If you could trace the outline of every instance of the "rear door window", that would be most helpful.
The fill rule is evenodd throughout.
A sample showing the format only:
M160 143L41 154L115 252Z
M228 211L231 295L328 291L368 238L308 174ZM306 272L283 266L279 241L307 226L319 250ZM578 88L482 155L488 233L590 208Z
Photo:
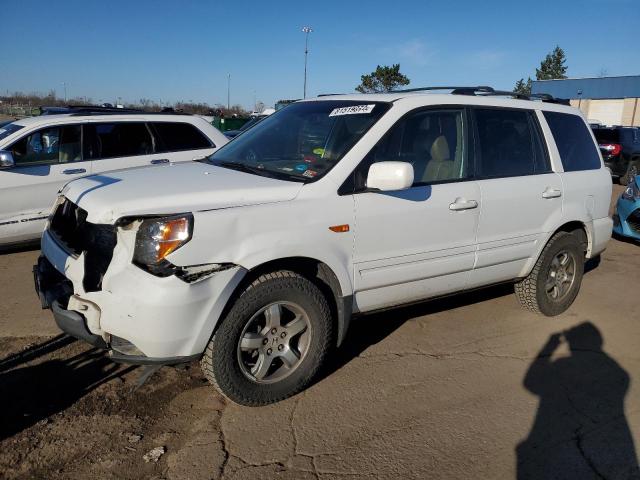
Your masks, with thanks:
M581 117L577 115L546 111L543 114L550 128L560 155L565 172L599 169L601 166L601 161L587 126Z
M151 125L157 139L156 153L194 150L211 148L215 147L209 139L197 128L189 123L171 122L153 122Z
M533 111L510 109L486 108L475 108L474 112L476 135L476 153L477 173L479 178L492 178L529 175L547 173L551 171L549 160L541 138L538 125Z
M68 125L45 128L37 131L19 140L10 147L15 161L16 165L30 165L64 163L73 162L82 160L81 147L81 127L78 125Z
M85 159L101 159L145 155L154 153L152 137L145 123L141 122L112 122L108 123L86 124L84 127L84 153Z

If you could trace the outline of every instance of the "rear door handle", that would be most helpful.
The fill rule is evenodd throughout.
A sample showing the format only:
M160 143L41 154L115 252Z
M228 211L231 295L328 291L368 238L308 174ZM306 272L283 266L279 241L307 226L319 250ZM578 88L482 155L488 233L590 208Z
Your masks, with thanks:
M464 210L473 209L478 207L478 202L474 200L466 200L461 198L457 198L454 203L449 204L449 209L453 211L459 211Z
M63 174L71 175L72 174L77 174L86 173L86 169L82 168L79 168L75 169L69 169L63 170Z
M170 163L169 159L155 159L150 161L151 164L165 164Z
M559 189L551 187L547 187L543 193L542 194L542 198L549 199L554 198L558 198L562 196L562 191Z

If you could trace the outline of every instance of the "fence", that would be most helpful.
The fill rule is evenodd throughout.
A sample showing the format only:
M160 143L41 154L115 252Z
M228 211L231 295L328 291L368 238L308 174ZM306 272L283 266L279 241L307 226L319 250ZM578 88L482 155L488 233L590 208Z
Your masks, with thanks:
M28 104L6 103L0 103L0 115L12 117L19 117L17 118L32 116L39 114L38 107Z

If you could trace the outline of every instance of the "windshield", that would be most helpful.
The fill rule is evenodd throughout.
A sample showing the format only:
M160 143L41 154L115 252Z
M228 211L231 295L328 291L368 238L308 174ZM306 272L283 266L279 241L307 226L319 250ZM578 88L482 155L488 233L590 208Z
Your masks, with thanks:
M261 121L214 153L207 161L215 165L244 171L260 175L296 181L311 181L319 178L328 172L390 107L389 103L358 101L334 100L294 103Z
M0 140L2 140L10 135L23 128L25 127L11 123L8 123L6 124L0 124Z

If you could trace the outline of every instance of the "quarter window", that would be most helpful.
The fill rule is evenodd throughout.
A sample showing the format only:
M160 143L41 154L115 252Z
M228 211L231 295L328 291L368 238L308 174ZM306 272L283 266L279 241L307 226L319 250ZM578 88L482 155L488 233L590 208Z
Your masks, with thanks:
M78 125L45 128L33 133L13 144L11 149L16 165L29 165L63 163L78 161L82 160L81 149L81 127Z
M563 166L565 172L598 169L601 167L601 163L598 151L589 132L588 127L580 116L576 115L545 111L544 116L549 126L558 149Z
M84 154L84 159L100 159L144 155L150 154L154 153L152 137L147 127L144 123L131 122L120 122L116 123L109 123L89 124L85 125Z
M474 109L477 134L476 150L477 154L478 174L479 178L490 178L531 175L550 172L549 162L542 143L536 122L531 111L506 109L481 109Z
M356 191L364 189L369 168L374 163L384 161L399 161L411 163L414 170L414 186L460 180L469 176L468 160L465 150L465 118L463 110L429 110L414 111L403 118L391 128L365 158L355 171L353 180Z
M156 153L182 151L212 148L213 146L207 137L198 129L194 126L188 123L158 122L151 123L156 134L157 143Z

